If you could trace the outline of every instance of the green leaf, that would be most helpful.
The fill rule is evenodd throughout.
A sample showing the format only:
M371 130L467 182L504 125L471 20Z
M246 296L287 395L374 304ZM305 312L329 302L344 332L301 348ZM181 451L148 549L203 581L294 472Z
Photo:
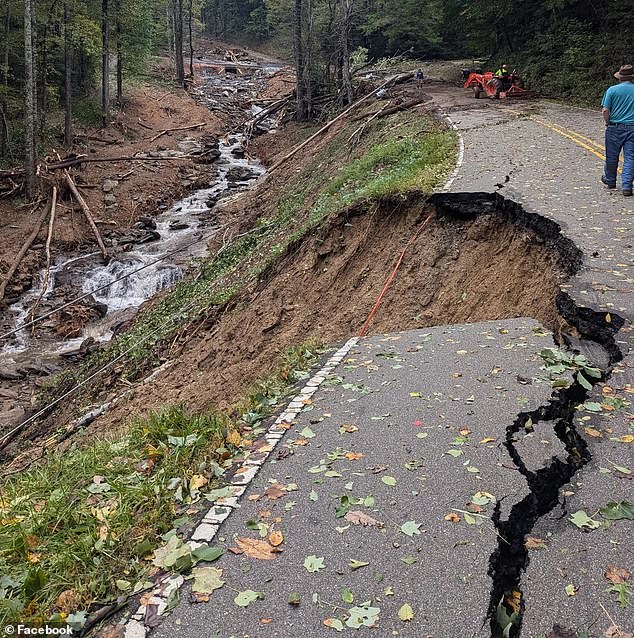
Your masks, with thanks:
M398 618L404 622L411 621L415 615L413 610L411 606L407 603L403 604L398 612Z
M426 432L421 432L416 434L416 437L420 439L423 439L428 437L428 433Z
M461 450L451 448L453 449L447 450L446 454L447 454L455 458L456 458L464 454L465 453Z
M208 567L195 567L192 571L192 573L194 580L192 587L192 591L197 593L210 594L214 591L223 587L225 583L221 578L223 574L223 570L218 568Z
M383 483L389 486L395 486L396 484L396 480L394 477L390 476L383 476L381 479Z
M216 560L225 553L223 548L217 547L211 547L207 544L203 544L192 551L192 556L195 562L199 562L201 561L208 562L212 562Z
M314 490L312 490L309 494L308 498L312 501L318 501L319 497L318 493Z
M590 391L592 390L592 385L584 376L580 371L577 375L577 379L581 386L587 390Z
M252 603L256 601L264 598L263 592L254 591L254 590L249 589L244 591L239 592L234 599L235 604L240 607L248 607Z
M584 405L585 409L591 412L602 412L602 408L600 404L601 403L593 402L586 402L582 405Z
M131 589L132 585L132 583L126 580L120 579L116 579L115 582L116 588L122 591L127 591Z
M601 524L588 516L586 512L582 510L580 510L575 513L569 517L570 522L571 522L579 528L581 529L585 528L591 530L598 528Z
M394 595L394 591L392 586L386 586L383 591L385 596L392 596Z
M318 557L314 555L310 555L305 558L304 562L304 566L306 570L310 573L320 572L319 571L325 568L324 561L324 557Z
M401 557L401 559L404 563L408 565L412 565L418 561L418 558L415 556L404 556L406 557Z
M629 520L634 520L634 505L626 501L616 502L611 500L607 505L599 510L602 517L608 520L620 520L624 519Z
M343 602L348 604L352 604L354 600L354 596L352 591L350 589L346 588L341 593L341 598Z
M191 549L181 541L180 537L173 535L164 546L155 550L155 556L153 560L153 564L158 567L166 569L176 568L177 563L181 564L187 561L182 560L189 558L191 563Z
M291 592L293 593L289 594L288 600L288 604L295 605L299 605L301 602L301 596L299 592Z
M405 523L400 527L400 531L404 534L410 537L421 534L420 529L421 525L412 520Z
M474 466L469 466L466 468L468 472L473 473L478 473L480 472L479 468L478 468Z
M349 560L348 565L353 571L365 566L369 565L369 562L360 561L355 559L351 559Z
M339 632L343 631L344 626L341 620L337 618L327 618L323 624L327 627L334 629Z
M342 474L333 470L329 470L324 473L325 478L326 477L331 478L342 477Z
M371 627L375 626L380 612L380 608L372 607L353 607L348 611L349 617L346 621L346 626L352 628L357 629L363 626L367 627Z
M300 437L307 439L311 439L315 437L316 436L312 429L307 426L300 432Z

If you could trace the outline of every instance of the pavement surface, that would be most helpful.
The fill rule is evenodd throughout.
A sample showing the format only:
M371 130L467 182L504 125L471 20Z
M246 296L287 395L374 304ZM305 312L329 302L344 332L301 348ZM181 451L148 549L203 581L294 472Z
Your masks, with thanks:
M277 422L285 431L271 438L272 454L248 475L257 474L240 497L229 499L230 515L202 528L195 541L211 540L226 551L212 566L224 584L212 592L207 602L192 603L191 581L182 588L181 602L154 632L157 637L310 637L364 630L369 635L446 638L502 635L491 630L489 615L511 622L510 636L519 635L515 610L521 609L521 638L626 637L634 631L632 535L634 511L621 504L634 501L634 424L631 342L634 199L606 189L600 184L603 128L599 112L536 101L517 103L479 101L457 88L429 87L437 105L448 113L464 141L464 158L449 191L498 192L532 212L555 220L584 253L584 268L562 287L582 312L605 324L625 320L614 340L624 359L611 363L610 377L594 386L579 408L552 405L552 387L538 352L554 345L553 336L528 318L370 337L357 342L312 385L311 393L289 405L298 412ZM513 458L503 444L513 423ZM126 634L127 638L145 635L138 622ZM574 465L570 480L557 481Z

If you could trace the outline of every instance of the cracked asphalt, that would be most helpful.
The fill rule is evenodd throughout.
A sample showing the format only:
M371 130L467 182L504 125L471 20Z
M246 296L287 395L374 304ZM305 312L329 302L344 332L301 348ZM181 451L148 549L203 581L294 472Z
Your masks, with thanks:
M529 492L525 482L501 445L506 427L520 411L536 409L548 400L552 389L537 352L553 345L552 337L530 318L414 331L362 339L320 388L286 434L274 460L265 464L242 498L240 507L227 521L216 539L227 551L213 566L222 569L226 586L212 594L210 604L180 605L155 633L164 638L179 636L323 636L327 618L346 619L345 611L367 600L381 610L376 624L383 636L490 636L487 614L490 594L489 559L499 540L491 518L496 500L501 502L503 515ZM237 538L261 538L251 521L263 524L264 539L276 530L284 534L283 551L270 561L231 553ZM521 444L539 458L559 453L561 444L551 431L525 435ZM262 592L265 598L242 609L233 604L236 592L249 589ZM382 523L382 527L354 525L341 514L361 511ZM325 568L311 574L303 567L307 556L323 557ZM408 603L416 614L411 622L399 619L398 610ZM280 485L284 496L271 499L265 494L272 484ZM290 593L299 592L302 603L297 607L287 604ZM410 537L400 527L413 520L417 531ZM473 508L472 500L480 492L489 503ZM349 588L355 603L345 604L340 594ZM352 558L368 564L355 570L348 565ZM355 503L337 513L344 497Z
M548 403L552 390L537 353L554 342L532 319L522 319L438 328L361 339L296 419L271 461L267 461L214 541L228 550L213 566L222 569L226 584L212 594L209 603L191 604L190 584L183 589L182 602L154 633L160 637L312 637L338 633L322 623L344 622L350 609L367 601L378 611L374 635L442 638L492 636L487 619L491 592L489 560L500 540L491 519L497 502L502 520L530 491L502 445L506 428L521 414ZM619 316L626 322L614 339L624 356L606 382L595 385L584 406L573 415L573 423L586 441L592 459L560 490L559 505L539 520L529 534L541 547L528 551L528 562L519 584L523 597L522 638L544 638L558 624L583 636L603 637L613 621L630 633L634 631L632 608L621 603L605 574L610 566L632 571L632 520L606 521L598 512L610 501L632 501L634 428L631 334L633 278L634 201L600 185L602 130L600 113L541 101L475 104L461 89L430 86L429 90L438 106L447 108L465 142L465 157L450 192L496 192L523 205L525 209L555 220L584 253L584 268L561 288L583 309L591 310L596 320L609 323ZM514 443L528 469L537 470L556 456L565 461L565 449L553 431L554 423L539 422ZM283 533L282 552L267 561L231 552L238 538L265 539L275 530ZM342 515L348 505L382 523L365 527L353 524ZM251 589L265 596L243 608L233 602L238 592ZM580 341L573 343L591 359L605 365L605 353ZM569 517L581 510L597 524L594 529L576 527ZM308 556L323 558L324 568L311 573L303 565ZM265 493L273 483L281 487L282 497L270 499ZM411 606L414 619L402 620L398 614L404 604ZM301 604L289 605L288 596L299 592ZM354 570L349 566L350 559L369 563ZM342 591L350 590L353 602L344 602ZM474 508L473 498L485 505Z

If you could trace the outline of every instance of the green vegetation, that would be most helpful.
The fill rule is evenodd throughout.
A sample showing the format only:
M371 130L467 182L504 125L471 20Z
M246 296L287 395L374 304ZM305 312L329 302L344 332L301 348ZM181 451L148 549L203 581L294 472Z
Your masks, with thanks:
M49 455L46 462L3 482L0 493L0 623L21 619L46 620L56 613L74 614L70 619L81 624L88 606L94 602L105 603L122 595L147 587L148 556L160 543L177 533L186 534L192 527L192 509L205 508L205 495L224 473L242 440L234 424L227 415L212 411L201 414L190 414L181 406L173 406L134 420L127 432ZM315 360L315 348L310 344L291 350L274 376L254 384L251 392L237 407L242 410L241 431L250 430L250 437L262 432L261 421L277 407L281 398Z
M532 87L548 95L595 103L602 93L613 81L612 74L622 64L631 62L634 25L629 4L598 0L591 2L572 0L539 0L532 2L521 0L444 0L352 0L353 12L349 32L349 49L358 68L366 56L372 61L399 54L416 59L479 59L492 71L503 61L519 69L528 79ZM206 29L214 35L229 38L242 36L246 39L257 38L271 44L289 57L292 50L293 15L295 0L204 0L203 12ZM311 74L317 84L332 85L337 79L329 75L336 60L342 20L336 3L314 0L300 3L310 15L312 44L306 43L316 54Z
M255 229L231 243L214 258L203 264L198 272L176 285L151 308L141 313L133 327L90 358L81 368L61 374L44 399L49 400L86 378L101 366L116 364L125 368L124 375L128 380L136 379L153 367L160 358L164 343L172 341L179 330L190 323L208 315L224 305L241 290L246 282L251 281L275 263L288 247L326 219L362 202L393 196L403 196L412 191L431 191L451 169L455 160L456 138L454 133L443 129L432 121L408 114L399 114L369 128L366 140L355 149L351 159L346 160L351 148L345 142L358 126L348 126L289 182L273 216L260 221Z

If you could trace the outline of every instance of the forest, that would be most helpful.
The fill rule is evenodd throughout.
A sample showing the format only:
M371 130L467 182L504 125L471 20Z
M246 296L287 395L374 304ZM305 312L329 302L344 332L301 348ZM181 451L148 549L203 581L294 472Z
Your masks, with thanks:
M28 193L33 194L35 158L42 149L61 144L70 147L75 124L108 125L110 111L121 105L126 84L143 74L149 56L168 47L174 60L174 82L186 84L187 62L195 56L192 33L201 31L224 41L263 46L273 53L295 63L299 70L297 88L298 118L314 117L313 103L322 92L338 92L343 103L353 98L352 73L370 62L395 55L422 61L434 58L476 60L491 67L503 61L520 70L532 88L549 97L564 97L580 103L594 104L612 80L612 71L630 60L634 31L628 4L605 0L469 0L275 0L7 0L0 12L0 156L3 167L14 166L26 159Z

